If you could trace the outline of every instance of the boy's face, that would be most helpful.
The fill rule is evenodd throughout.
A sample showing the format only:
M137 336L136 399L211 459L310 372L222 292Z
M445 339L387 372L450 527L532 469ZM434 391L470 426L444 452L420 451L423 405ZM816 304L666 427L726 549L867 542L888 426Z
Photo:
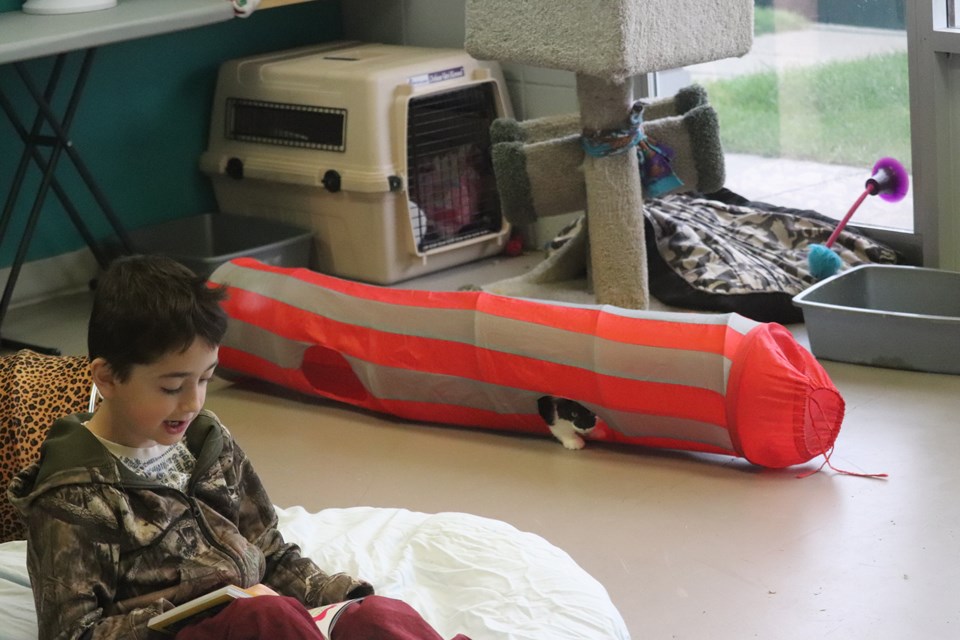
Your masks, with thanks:
M94 362L94 376L104 400L89 424L90 429L99 436L115 443L130 447L142 448L157 445L172 445L179 441L204 404L207 386L217 364L218 349L198 339L183 353L167 353L154 363L134 366L127 380L119 381L113 377L108 365L102 362Z

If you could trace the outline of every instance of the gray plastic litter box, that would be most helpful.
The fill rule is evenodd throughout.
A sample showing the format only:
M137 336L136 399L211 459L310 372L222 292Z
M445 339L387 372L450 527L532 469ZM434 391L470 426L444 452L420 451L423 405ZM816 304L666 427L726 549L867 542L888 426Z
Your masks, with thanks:
M918 267L883 265L862 265L841 273L816 284L793 298L793 303L802 308L812 352L823 359L883 367L941 373L960 374L960 273Z
M218 213L207 213L199 215L176 219L156 225L135 230L129 233L133 249L138 252L163 254L182 263L199 275L206 278L220 265L239 257L251 257L270 265L288 267L309 267L313 232L282 223L249 216Z

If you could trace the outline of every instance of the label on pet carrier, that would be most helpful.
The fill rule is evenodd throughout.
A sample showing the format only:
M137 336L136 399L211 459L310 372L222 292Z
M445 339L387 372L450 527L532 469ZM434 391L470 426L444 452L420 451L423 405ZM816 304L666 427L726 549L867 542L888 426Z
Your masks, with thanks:
M465 73L464 67L462 66L439 71L408 77L408 84L415 86L431 84L464 77Z

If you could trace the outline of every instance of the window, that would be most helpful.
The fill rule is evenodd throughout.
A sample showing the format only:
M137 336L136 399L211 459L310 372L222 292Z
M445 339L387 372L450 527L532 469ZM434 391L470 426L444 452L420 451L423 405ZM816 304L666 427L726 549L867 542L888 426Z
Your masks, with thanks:
M905 0L755 0L755 37L752 49L745 57L700 64L656 75L656 93L666 96L691 83L703 84L718 114L726 161L727 187L743 196L781 206L814 210L839 220L861 194L877 160L890 155L912 170L909 72ZM895 245L898 238L906 246L917 245L912 188L906 199L894 205L879 198L867 198L850 224L877 229L874 234Z
M960 29L957 24L957 0L918 0L908 3L908 30L911 43L909 60L913 153L915 172L913 187L918 232L921 236L924 262L928 266L960 271L960 182L956 179L960 158L960 54Z

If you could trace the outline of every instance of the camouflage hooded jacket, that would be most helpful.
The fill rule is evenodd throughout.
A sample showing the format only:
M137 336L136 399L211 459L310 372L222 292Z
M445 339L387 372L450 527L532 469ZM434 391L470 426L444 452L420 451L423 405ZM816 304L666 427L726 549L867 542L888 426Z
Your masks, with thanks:
M196 466L185 492L149 481L120 464L82 423L91 416L81 414L56 421L42 446L40 461L19 473L11 483L8 496L24 517L28 530L27 562L37 609L40 640L91 639L152 639L159 636L145 627L149 617L230 582L245 587L261 582L282 594L292 596L311 607L373 592L369 585L345 574L328 575L302 554L296 545L285 542L277 528L276 512L249 460L212 413L202 412L187 429L186 444L196 457Z

